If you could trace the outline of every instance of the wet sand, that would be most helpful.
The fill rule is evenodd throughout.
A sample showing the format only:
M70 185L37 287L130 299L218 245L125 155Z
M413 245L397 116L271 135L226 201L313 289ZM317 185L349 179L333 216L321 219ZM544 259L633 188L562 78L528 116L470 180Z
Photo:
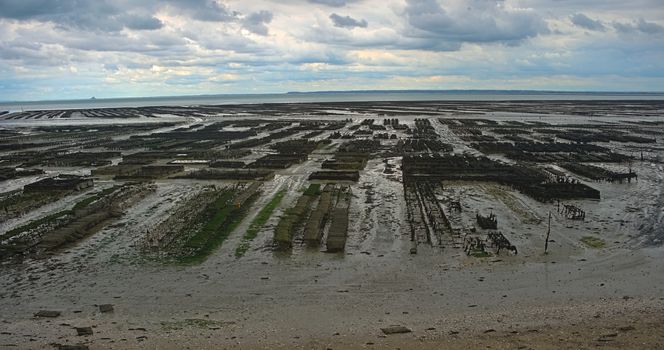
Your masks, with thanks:
M601 201L569 201L584 206L589 216L585 222L571 222L556 214L554 203L543 204L513 191L507 199L494 184L446 183L446 195L464 194L464 212L453 218L459 224L473 219L476 210L490 210L499 215L501 228L519 248L519 254L472 258L450 243L440 247L420 246L416 255L410 254L409 229L405 217L403 185L398 181L400 174L384 175L382 158L371 159L352 189L349 233L345 252L330 254L297 243L289 253L272 251L273 232L281 214L297 200L310 172L319 169L321 161L331 156L320 150L312 153L306 162L276 173L275 178L263 184L262 195L253 205L251 213L203 264L195 266L175 266L142 259L136 247L146 229L162 221L176 206L209 182L181 180L157 180L157 190L117 221L81 241L46 258L0 264L0 348L40 349L59 344L85 344L91 349L179 349L184 348L301 349L440 349L578 349L582 348L651 349L664 348L664 249L656 240L664 236L660 218L664 196L662 164L634 163L640 181L629 184L587 182L602 192ZM287 190L285 198L242 258L235 258L235 250L254 215L280 190ZM435 124L440 137L460 151L469 148L444 127ZM543 219L553 210L550 252L543 255L544 237L547 227ZM600 235L607 245L602 248L589 248L579 241L588 234ZM380 329L394 324L409 328L411 333L386 335ZM61 311L57 318L32 317L39 310ZM75 327L92 327L93 335L78 336ZM639 234L642 223L653 225L650 237ZM113 304L113 313L100 313L99 304ZM574 116L555 116L547 121L569 122ZM497 119L508 120L516 115L498 113ZM99 180L100 187L111 185Z
M552 261L514 264L496 259L494 263L446 269L440 254L405 256L399 259L360 254L342 257L303 254L297 262L281 257L266 263L263 258L235 261L213 258L201 266L174 268L89 265L80 269L60 269L51 277L48 268L13 272L3 281L2 316L3 327L2 344L14 344L21 348L40 348L49 343L86 343L93 348L192 348L211 347L266 348L357 348L372 343L376 346L435 347L439 344L458 346L481 344L510 347L516 342L535 348L557 335L591 347L598 334L619 327L632 326L639 330L611 344L638 348L636 341L661 345L656 320L664 314L663 271L664 265L660 251L653 250L626 251L607 257L582 261ZM412 330L411 334L383 336L379 328L401 324ZM62 315L54 319L32 318L32 314L42 309L62 311ZM78 337L73 327L93 326L94 336ZM114 313L101 314L95 305L114 303ZM7 283L24 273L33 281L17 284ZM652 337L633 339L635 335L651 333Z

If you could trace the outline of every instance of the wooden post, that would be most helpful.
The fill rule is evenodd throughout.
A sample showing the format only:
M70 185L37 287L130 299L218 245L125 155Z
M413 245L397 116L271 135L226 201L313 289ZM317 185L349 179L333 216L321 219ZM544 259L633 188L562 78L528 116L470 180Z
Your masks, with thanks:
M548 245L551 229L551 213L549 210L548 225L548 230L546 235L545 248L545 254L546 254L548 249Z

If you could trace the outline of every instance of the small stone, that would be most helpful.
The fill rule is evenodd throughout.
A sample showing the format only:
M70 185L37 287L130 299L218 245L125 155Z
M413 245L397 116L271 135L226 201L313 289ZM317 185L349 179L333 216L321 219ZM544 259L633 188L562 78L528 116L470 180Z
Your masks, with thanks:
M112 304L101 304L103 305L99 305L99 311L102 313L106 313L113 312L114 310L114 308Z
M78 336L84 336L93 335L93 331L91 327L75 327L75 328L77 332Z
M54 348L55 347L59 350L87 350L89 349L87 345L79 344L72 345L68 345L54 344Z
M394 325L392 326L386 327L381 329L382 332L387 335L391 334L410 333L411 331L410 329L404 326L398 325Z
M35 317L43 317L52 318L57 317L61 315L61 312L59 311L41 310L34 314Z

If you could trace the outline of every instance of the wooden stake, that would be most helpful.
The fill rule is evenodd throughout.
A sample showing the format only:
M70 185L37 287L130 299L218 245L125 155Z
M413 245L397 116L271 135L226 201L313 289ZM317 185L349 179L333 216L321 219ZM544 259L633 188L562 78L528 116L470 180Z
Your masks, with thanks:
M551 213L549 210L548 225L548 229L546 237L545 246L545 254L547 253L548 247L549 238L551 230Z

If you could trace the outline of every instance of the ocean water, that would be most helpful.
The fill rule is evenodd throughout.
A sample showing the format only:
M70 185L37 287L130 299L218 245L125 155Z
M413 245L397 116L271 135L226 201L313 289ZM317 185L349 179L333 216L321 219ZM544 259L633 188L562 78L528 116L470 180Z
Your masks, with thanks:
M0 111L71 109L126 107L164 106L180 106L242 104L279 103L337 102L382 101L502 101L515 100L519 101L552 100L664 100L664 93L602 93L596 92L590 93L511 91L424 91L419 92L407 91L388 92L379 91L375 92L323 92L301 93L267 94L237 94L132 98L39 101L17 102L0 102Z

